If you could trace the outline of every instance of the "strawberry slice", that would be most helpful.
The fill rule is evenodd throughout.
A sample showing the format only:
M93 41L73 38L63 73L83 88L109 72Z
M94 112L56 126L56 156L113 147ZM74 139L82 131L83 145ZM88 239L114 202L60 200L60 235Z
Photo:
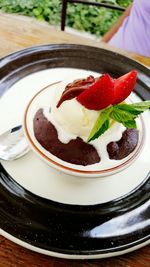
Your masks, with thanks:
M133 70L128 73L122 76L115 80L114 87L114 100L112 104L117 104L123 101L129 96L133 89L135 85L137 77L137 71L135 70Z
M77 101L87 108L93 110L99 110L103 109L108 106L111 105L114 99L114 83L113 79L108 75L110 74L105 74L99 78L95 80L95 83L91 85L91 86L76 97Z

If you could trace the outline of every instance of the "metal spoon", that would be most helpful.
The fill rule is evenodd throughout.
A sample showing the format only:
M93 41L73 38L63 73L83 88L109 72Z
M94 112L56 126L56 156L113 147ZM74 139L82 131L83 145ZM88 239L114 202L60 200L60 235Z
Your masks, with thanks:
M8 161L12 160L11 161L21 157L25 155L30 150L26 140L24 136L22 125L19 125L7 131L0 135L0 159Z

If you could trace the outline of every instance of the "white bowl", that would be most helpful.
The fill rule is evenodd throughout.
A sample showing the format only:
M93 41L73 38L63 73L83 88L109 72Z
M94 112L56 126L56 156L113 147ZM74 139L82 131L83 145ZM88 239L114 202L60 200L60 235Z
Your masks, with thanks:
M140 154L142 148L144 143L145 131L144 123L141 117L138 119L139 139L138 144L132 153L128 156L121 160L109 160L109 164L104 166L101 162L87 166L77 165L66 162L55 156L42 147L35 137L33 129L33 120L34 116L38 109L43 108L50 108L51 106L55 91L60 85L61 87L61 82L57 82L46 87L39 91L30 101L25 111L24 116L24 123L23 121L24 128L24 132L28 142L32 150L43 160L52 167L58 170L71 175L76 176L88 178L97 177L102 177L114 174L121 171L125 168L129 167Z

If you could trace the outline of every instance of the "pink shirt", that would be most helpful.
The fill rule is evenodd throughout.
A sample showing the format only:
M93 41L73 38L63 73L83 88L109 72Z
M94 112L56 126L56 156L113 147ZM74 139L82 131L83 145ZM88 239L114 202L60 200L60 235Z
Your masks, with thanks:
M112 45L122 49L140 54L145 56L150 57L150 0L134 0L132 8L130 14L124 21L122 25L118 31L112 38L108 43Z

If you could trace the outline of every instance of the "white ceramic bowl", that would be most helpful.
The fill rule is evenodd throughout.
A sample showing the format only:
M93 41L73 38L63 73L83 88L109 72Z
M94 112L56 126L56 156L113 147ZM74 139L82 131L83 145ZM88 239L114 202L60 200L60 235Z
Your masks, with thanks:
M42 147L35 137L33 129L33 120L34 116L38 109L43 108L50 108L51 106L55 91L62 83L58 82L44 88L37 93L30 101L25 111L24 116L24 123L23 121L24 128L24 132L28 142L34 152L44 161L52 167L58 170L74 176L85 177L85 178L100 177L108 176L121 171L125 168L129 167L140 154L142 148L144 143L145 130L143 121L141 117L138 119L139 137L138 145L135 149L130 155L125 158L121 160L109 160L108 166L102 166L101 162L87 166L77 165L66 162L55 156Z

